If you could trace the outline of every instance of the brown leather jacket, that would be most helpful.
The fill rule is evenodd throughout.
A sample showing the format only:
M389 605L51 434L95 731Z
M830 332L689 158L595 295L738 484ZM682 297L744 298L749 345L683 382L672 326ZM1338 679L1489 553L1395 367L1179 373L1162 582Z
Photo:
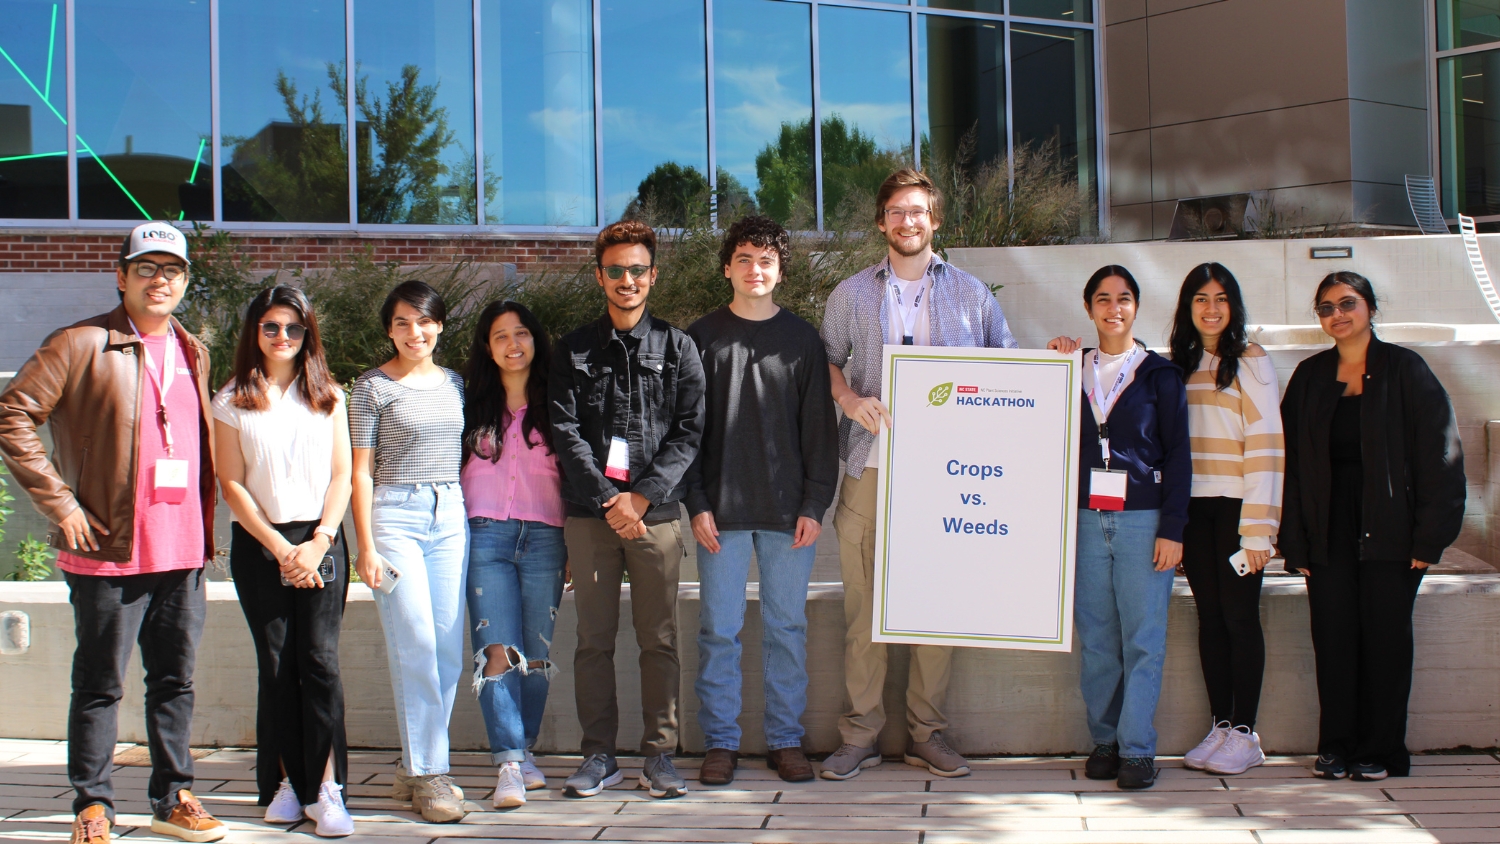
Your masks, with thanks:
M122 304L113 311L52 332L0 395L0 457L39 512L53 524L48 539L54 547L64 547L57 524L81 505L110 531L107 536L96 535L100 551L68 550L84 558L128 564L133 550L141 386L145 373L137 339ZM213 524L215 497L211 408L208 384L209 350L173 319L172 323L193 353L189 362L199 394L202 417L200 428L200 483L206 562L214 557ZM54 447L50 461L38 434L38 427L49 421Z

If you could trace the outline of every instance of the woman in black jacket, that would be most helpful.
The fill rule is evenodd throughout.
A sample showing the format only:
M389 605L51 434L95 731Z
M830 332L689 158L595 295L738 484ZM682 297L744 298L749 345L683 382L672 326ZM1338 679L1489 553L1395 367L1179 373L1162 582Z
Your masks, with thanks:
M1459 534L1465 503L1463 454L1449 396L1418 353L1375 338L1370 322L1378 307L1370 281L1353 272L1337 272L1324 277L1317 290L1315 312L1336 346L1302 361L1292 376L1281 405L1286 439L1286 470L1280 545L1288 566L1306 575L1321 709L1317 776L1374 780L1409 774L1410 755L1405 747L1406 709L1411 687L1414 648L1411 612L1422 576Z

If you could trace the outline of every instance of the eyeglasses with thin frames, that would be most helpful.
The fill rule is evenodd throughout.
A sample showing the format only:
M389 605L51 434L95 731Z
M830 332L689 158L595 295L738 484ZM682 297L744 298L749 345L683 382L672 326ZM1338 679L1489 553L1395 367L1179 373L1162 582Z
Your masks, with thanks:
M148 280L155 278L159 273L167 282L175 282L185 275L187 271L185 267L178 265L159 265L152 262L140 261L133 265L134 274L139 278Z
M271 340L280 336L284 330L287 337L291 342L299 342L305 337L306 329L304 325L295 323L284 324L276 321L268 321L260 323L260 329L263 335Z
M600 266L600 268L610 280L619 280L627 271L633 279L639 279L653 268L647 265L632 265L628 267L616 265Z
M909 209L889 208L884 211L886 220L897 225L907 219L918 222L928 217L931 213L930 209L923 208Z
M1313 310L1318 317L1325 318L1333 316L1336 309L1344 313L1350 313L1357 308L1361 300L1354 297L1346 297L1336 303L1324 302L1318 304Z

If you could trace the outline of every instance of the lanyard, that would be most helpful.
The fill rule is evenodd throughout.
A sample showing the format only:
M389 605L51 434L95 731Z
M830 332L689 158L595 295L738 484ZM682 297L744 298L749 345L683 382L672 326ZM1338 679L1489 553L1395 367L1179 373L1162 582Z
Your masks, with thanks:
M914 345L914 330L920 309L920 305L927 288L927 276L924 275L910 308L905 308L899 282L893 281L889 284L893 295L896 308L902 322L903 332L902 345Z
M176 341L175 330L169 332L164 354L164 368L160 373L142 335L131 319L130 326L138 338L142 341L142 353L149 373L158 390L159 400L158 412L162 421L167 453L169 458L174 456L174 442L171 430L166 401L167 394L175 380L175 353Z
M1098 424L1098 439L1105 468L1109 470L1110 460L1109 433L1107 423L1109 413L1123 391L1122 386L1139 361L1140 346L1133 346L1130 354L1123 364L1115 380L1107 392L1100 399L1101 377L1099 368L1100 352L1096 349L1093 356L1094 387L1089 396Z

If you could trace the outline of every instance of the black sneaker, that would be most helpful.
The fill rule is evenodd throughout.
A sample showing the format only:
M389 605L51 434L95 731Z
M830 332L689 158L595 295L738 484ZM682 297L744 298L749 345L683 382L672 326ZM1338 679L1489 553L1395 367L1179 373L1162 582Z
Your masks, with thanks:
M1318 757L1314 767L1314 775L1321 778L1333 780L1341 779L1348 775L1348 769L1343 758L1335 754L1323 754Z
M624 778L613 756L601 753L588 756L573 775L566 779L563 792L566 797L575 798L590 797L598 794L606 788L621 783Z
M1378 763L1371 762L1367 763L1361 763L1355 762L1349 769L1350 779L1358 781L1378 781L1386 779L1389 775L1386 767Z
M1117 745L1107 744L1098 744L1088 758L1085 765L1085 776L1090 779L1101 780L1115 779L1120 772L1120 761Z
M1120 760L1117 782L1118 787L1124 789L1145 789L1153 786L1157 775L1157 769L1154 764L1154 757L1125 757Z

